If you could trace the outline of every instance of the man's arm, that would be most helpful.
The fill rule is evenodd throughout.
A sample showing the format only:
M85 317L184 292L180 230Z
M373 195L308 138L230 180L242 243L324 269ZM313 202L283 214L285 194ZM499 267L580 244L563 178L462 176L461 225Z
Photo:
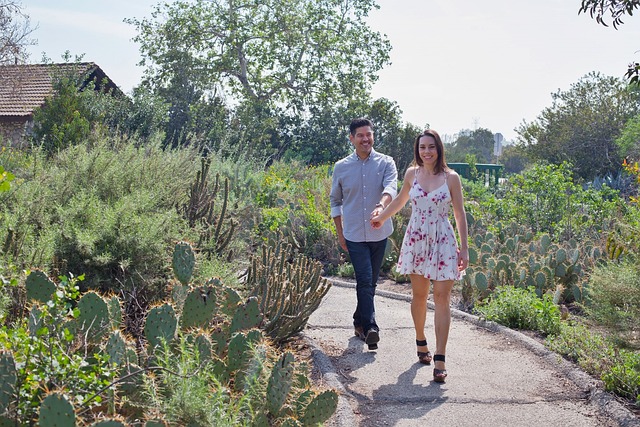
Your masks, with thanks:
M332 186L330 194L330 199L331 217L333 218L337 234L339 245L346 253L347 251L346 241L344 237L342 222L342 208L343 196L342 189L338 175L339 171L334 167L332 182Z
M333 218L335 224L337 235L340 247L346 252L348 252L346 241L344 237L342 225L342 218L341 216L337 216Z

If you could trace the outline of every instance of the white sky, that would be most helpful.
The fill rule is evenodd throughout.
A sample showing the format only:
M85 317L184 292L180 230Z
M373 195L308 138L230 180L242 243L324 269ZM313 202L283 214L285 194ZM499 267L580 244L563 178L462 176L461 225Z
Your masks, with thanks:
M427 123L444 135L453 135L461 130L482 127L502 133L508 142L516 137L515 128L524 120L533 121L544 108L551 105L551 93L569 88L588 72L597 71L605 75L622 77L629 62L640 59L640 16L626 17L618 30L601 26L585 14L577 15L582 0L378 0L380 9L372 13L369 21L372 28L387 35L392 43L391 65L382 70L373 91L374 98L384 97L397 102L403 112L403 120L422 127ZM40 62L43 52L57 63L66 49L73 55L85 54L83 60L97 63L126 93L140 82L142 70L137 64L140 58L137 45L130 40L136 34L133 26L123 23L123 19L148 17L156 0L112 0L107 3L83 0L22 0L24 10L39 27L34 34L39 44L31 49L31 62Z

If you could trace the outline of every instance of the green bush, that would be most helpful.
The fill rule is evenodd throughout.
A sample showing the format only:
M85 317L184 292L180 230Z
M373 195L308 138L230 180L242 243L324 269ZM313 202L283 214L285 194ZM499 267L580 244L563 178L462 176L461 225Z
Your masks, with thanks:
M557 353L576 363L588 373L599 378L606 366L606 361L611 359L614 354L613 347L600 335L595 333L589 328L583 324L571 324L561 323L561 327L557 334L546 337L546 344L548 348Z
M534 288L530 287L526 289L509 286L502 286L497 288L487 301L475 307L476 313L488 320L496 322L511 328L522 329L541 332L546 335L558 334L560 328L560 310L553 301L553 296L545 293L541 299L537 296Z
M45 162L41 152L36 151L32 154L33 162L24 162L31 166L15 171L20 183L7 194L0 217L0 238L7 243L3 256L12 260L22 269L38 266L59 275L72 271L87 274L86 286L117 287L119 283L151 285L164 275L167 243L189 237L191 232L175 208L177 203L185 198L189 182L199 160L197 153L187 150L165 152L157 146L137 147L132 143L124 143L105 139L92 146L84 145L70 147Z
M597 265L591 273L588 298L584 308L588 316L618 336L631 338L640 331L640 265L636 262L625 258L622 262L613 262ZM640 344L640 340L636 337L636 346Z
M617 353L614 359L612 366L602 374L602 380L604 381L606 390L616 394L635 403L636 406L640 408L640 353L636 353L622 350Z
M570 164L563 163L559 165L536 165L521 174L511 175L496 193L498 197L497 201L477 192L483 198L478 202L482 203L481 209L472 209L472 213L479 219L484 219L489 223L496 221L515 222L530 229L535 233L548 233L554 238L561 237L567 239L596 234L610 227L623 203L615 191L605 186L598 190L591 188L586 190L574 183Z

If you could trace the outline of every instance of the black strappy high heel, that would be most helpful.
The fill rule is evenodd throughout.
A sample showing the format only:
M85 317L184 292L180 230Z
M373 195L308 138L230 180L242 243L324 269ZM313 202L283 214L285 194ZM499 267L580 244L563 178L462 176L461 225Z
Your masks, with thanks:
M432 360L432 356L430 351L425 352L417 351L417 355L420 363L428 365L430 365ZM416 345L419 346L426 346L428 345L426 340L416 340Z
M442 383L444 383L447 376L447 372L446 369L440 369L434 368L433 373L433 377L435 382ZM433 361L438 361L445 362L445 355L437 354L433 357Z

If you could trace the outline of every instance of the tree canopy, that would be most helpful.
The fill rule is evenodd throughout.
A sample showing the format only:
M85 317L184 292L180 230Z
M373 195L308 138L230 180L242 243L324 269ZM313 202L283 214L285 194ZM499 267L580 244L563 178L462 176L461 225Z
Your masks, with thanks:
M143 59L140 64L146 67L145 83L167 100L176 126L167 135L185 135L184 126L193 118L191 108L201 102L218 102L225 106L230 122L235 117L246 127L237 130L244 143L249 140L279 156L289 143L297 139L294 135L302 125L320 111L339 109L346 110L353 100L368 99L371 86L377 79L377 73L389 60L390 43L384 35L373 31L367 26L366 19L370 10L378 7L375 0L353 0L346 2L331 0L200 0L192 1L180 0L170 4L166 3L157 5L150 18L129 20L139 31L134 40L139 43Z
M545 108L535 121L530 123L523 122L517 130L519 146L524 149L530 158L535 161L544 161L555 164L572 162L576 176L589 180L596 176L619 170L622 162L616 141L628 120L637 115L640 110L640 100L638 92L629 88L625 82L617 78L604 76L592 71L576 83L572 84L570 89L552 94L553 102L552 106Z

